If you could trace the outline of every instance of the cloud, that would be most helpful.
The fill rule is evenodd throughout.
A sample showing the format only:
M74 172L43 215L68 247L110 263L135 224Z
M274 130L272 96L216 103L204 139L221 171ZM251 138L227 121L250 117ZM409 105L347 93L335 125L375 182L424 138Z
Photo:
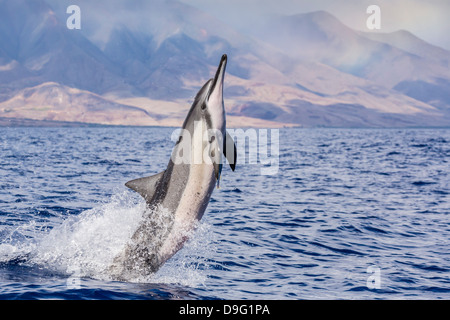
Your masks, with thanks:
M450 49L450 39L448 35L450 31L450 20L448 16L450 9L450 0L430 0L426 1L416 0L322 0L311 1L285 0L243 0L184 0L184 2L194 5L216 16L242 30L259 23L271 14L290 14L302 13L320 10L325 10L339 18L346 25L354 29L368 31L366 27L366 21L368 17L366 10L369 5L375 4L381 7L381 32L391 32L399 30L407 30L429 42Z
M167 18L170 13L164 0L101 0L97 1L85 0L45 0L54 9L56 14L62 22L67 19L66 8L70 5L74 4L80 6L82 25L81 32L91 40L101 47L108 41L110 34L112 30L124 26L131 30L144 32L147 30L158 28L159 25L167 24Z
M292 14L323 10L327 11L335 16L348 26L354 29L366 31L366 21L368 17L365 9L370 5L375 4L381 7L381 32L390 32L400 30L407 30L427 41L450 50L450 20L448 16L450 9L450 1L446 0L320 0L313 1L299 0L201 0L179 0L183 3L194 6L209 13L241 31L252 28L256 28L273 14ZM47 0L63 20L67 17L65 11L68 5L75 4L81 6L84 33L100 42L105 40L112 28L118 25L123 24L130 28L138 28L145 29L151 21L156 21L164 17L164 6L159 5L165 0L115 0L101 1L79 0Z

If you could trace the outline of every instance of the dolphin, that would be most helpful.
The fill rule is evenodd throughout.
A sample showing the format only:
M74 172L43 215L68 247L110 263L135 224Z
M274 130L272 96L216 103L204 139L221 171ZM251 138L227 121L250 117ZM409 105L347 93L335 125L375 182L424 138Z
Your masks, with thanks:
M231 137L226 131L226 121L223 94L224 78L227 61L227 55L223 54L214 77L206 82L197 94L184 122L166 169L158 174L129 181L125 185L138 193L145 199L147 207L141 222L122 252L114 258L113 263L109 270L114 280L124 281L146 277L154 273L183 246L189 235L203 215L206 209L215 186L219 187L219 182L222 169L222 153L224 154L232 170L236 168L236 145Z

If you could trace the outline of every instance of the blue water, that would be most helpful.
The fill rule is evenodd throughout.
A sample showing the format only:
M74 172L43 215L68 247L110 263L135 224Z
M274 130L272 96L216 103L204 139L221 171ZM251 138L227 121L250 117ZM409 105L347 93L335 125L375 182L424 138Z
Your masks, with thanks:
M169 260L155 276L139 283L113 282L104 271L110 260L127 241L139 221L144 200L124 186L125 181L162 171L166 166L173 144L170 139L172 128L0 128L0 299L355 299L450 299L450 129L280 129L279 171L273 176L263 176L259 164L241 164L233 174L229 168L223 169L221 189L216 190L198 229L182 250Z

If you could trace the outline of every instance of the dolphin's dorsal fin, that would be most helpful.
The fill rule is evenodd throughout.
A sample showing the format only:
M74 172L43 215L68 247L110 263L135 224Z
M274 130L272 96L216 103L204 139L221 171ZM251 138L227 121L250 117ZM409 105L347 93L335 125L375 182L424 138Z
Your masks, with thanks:
M152 176L140 178L133 180L130 181L125 184L127 187L137 192L138 193L148 202L151 200L154 194L159 181L165 172L165 171L162 172Z
M235 169L237 157L237 153L236 146L233 139L227 131L226 134L223 148L223 152L233 172Z

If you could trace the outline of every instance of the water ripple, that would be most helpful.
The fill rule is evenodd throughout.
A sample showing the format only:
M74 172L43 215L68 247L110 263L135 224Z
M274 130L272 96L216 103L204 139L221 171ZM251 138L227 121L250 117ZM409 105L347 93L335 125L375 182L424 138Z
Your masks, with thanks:
M258 165L239 163L235 173L224 166L220 190L215 190L200 228L193 239L159 271L153 282L144 284L113 283L101 278L101 258L124 238L117 238L138 215L139 197L125 189L124 182L164 170L171 151L170 128L0 128L0 173L3 181L0 185L0 298L117 299L202 299L210 298L289 299L446 299L450 297L449 213L450 173L448 169L450 129L284 129L280 131L280 158L278 175L262 176ZM71 267L76 266L88 277L80 277L82 290L71 290L67 282L73 274ZM39 259L46 262L33 266L30 254ZM375 278L379 280L378 287L370 285Z

